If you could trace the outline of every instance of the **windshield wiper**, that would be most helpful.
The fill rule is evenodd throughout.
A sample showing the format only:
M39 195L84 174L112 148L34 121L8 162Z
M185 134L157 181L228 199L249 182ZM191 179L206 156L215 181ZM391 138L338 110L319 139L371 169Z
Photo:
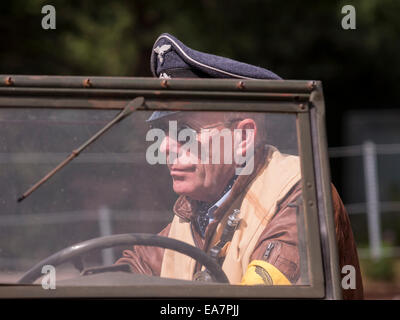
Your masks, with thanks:
M132 112L136 110L143 105L144 101L144 97L137 97L128 103L122 111L111 121L104 127L82 145L78 148L72 151L70 155L57 166L47 174L39 181L30 188L21 196L17 200L17 202L21 202L37 189L44 183L49 180L52 176L66 165L75 158L86 148L96 140L114 125L131 114Z

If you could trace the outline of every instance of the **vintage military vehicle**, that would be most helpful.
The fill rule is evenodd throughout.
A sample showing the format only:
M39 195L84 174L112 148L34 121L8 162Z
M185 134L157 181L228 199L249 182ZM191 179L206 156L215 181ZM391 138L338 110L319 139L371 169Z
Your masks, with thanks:
M0 297L208 297L340 299L342 295L333 217L324 112L324 101L321 83L317 81L305 81L186 79L121 78L115 77L41 76L1 75L0 80L0 159L1 163L0 228ZM223 270L207 253L185 243L156 235L172 218L172 207L177 196L170 187L170 177L164 165L150 163L145 156L154 141L147 136L148 128L146 120L154 110L178 110L184 112L252 112L266 116L269 143L284 153L299 156L301 165L302 205L298 215L298 232L300 248L302 281L296 285L270 286L230 285ZM122 266L112 266L123 250L137 244L163 247L189 255L208 268L215 282L209 283L146 276L132 273ZM56 270L52 284L52 266ZM46 181L42 184L35 184L44 177Z

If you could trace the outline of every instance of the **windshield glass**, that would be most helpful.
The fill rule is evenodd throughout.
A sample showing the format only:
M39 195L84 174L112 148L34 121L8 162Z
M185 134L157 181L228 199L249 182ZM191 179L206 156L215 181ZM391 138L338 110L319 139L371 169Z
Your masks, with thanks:
M301 170L295 114L256 112L181 112L165 114L144 111L136 112L112 128L22 201L17 201L23 194L114 118L119 110L89 110L33 109L0 109L0 160L1 164L0 225L0 283L15 283L35 264L62 249L86 240L115 234L136 233L162 234L217 253L215 259L227 275L232 284L261 284L308 285L310 277L307 264L307 238L305 234L301 188ZM205 279L205 270L191 259L168 250L118 245L112 248L91 251L82 256L83 268L75 258L57 267L57 285L63 285L63 280L80 277L87 270L94 267L127 264L128 268L117 272L130 272L182 280ZM237 218L234 230L230 234L226 226L230 218ZM96 281L106 283L107 270ZM281 276L283 282L277 283L272 273Z

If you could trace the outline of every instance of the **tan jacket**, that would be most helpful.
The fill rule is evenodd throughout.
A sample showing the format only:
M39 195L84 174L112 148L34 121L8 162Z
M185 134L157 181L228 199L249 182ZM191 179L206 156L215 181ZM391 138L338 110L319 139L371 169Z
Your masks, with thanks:
M239 283L244 274L249 263L255 260L263 260L277 269L292 283L302 283L302 277L300 266L297 212L298 200L301 194L300 180L300 170L297 157L287 157L270 148L267 152L258 152L255 159L256 169L252 175L239 177L233 187L230 196L214 214L215 220L207 227L204 239L200 236L196 226L195 217L197 202L183 196L179 197L174 207L175 219L159 234L182 240L207 251L213 246L221 233L224 220L234 207L240 207L242 221L239 228L236 232L226 253L223 268L231 283ZM121 259L116 263L129 263L134 272L185 279L192 279L193 274L201 268L193 259L178 253L160 248L135 246L133 250L125 250ZM350 264L355 266L357 273L357 290L343 290L344 299L361 299L363 295L362 283L356 249L349 220L345 209L334 187L332 187L337 241L338 239L340 266ZM269 186L273 185L273 191Z

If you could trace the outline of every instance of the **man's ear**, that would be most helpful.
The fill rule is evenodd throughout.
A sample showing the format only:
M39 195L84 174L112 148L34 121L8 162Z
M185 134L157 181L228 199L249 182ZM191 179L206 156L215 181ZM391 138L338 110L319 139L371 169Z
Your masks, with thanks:
M255 139L257 134L257 126L254 120L250 118L246 118L239 122L234 130L234 144L235 156L241 158L245 156L250 150L254 150L255 143Z

